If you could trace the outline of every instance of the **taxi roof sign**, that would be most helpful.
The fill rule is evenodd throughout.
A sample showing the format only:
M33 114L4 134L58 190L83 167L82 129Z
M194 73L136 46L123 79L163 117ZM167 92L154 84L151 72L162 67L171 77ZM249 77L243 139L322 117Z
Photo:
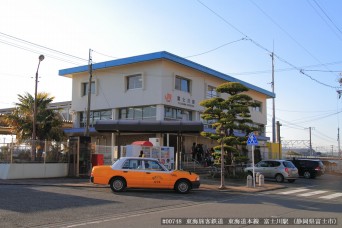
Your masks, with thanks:
M251 132L248 137L247 144L248 145L258 145L258 141L256 137L253 132Z

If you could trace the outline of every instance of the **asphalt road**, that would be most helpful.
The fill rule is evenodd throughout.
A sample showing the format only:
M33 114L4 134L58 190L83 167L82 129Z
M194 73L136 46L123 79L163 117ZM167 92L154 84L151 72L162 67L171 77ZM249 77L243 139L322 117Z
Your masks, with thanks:
M307 180L302 178L292 184L288 183L283 183L287 188L257 193L247 193L204 189L197 190L185 195L177 194L173 191L131 190L118 194L113 194L108 187L100 188L65 186L8 185L0 185L0 227L7 227L149 227L182 227L182 225L170 225L177 223L206 223L201 227L216 227L210 223L224 221L226 225L232 219L242 222L255 218L261 220L258 222L272 221L264 219L272 219L283 221L287 218L304 218L317 223L319 218L332 218L331 223L336 217L338 225L325 225L329 227L341 227L342 221L342 176L325 175L316 179ZM235 227L262 227L259 225L246 224L233 225ZM317 227L326 227L322 224L313 224ZM186 225L186 227L197 227L201 225ZM303 225L292 225L289 227L303 227ZM266 227L277 227L277 225L269 225ZM285 224L280 227L287 227Z

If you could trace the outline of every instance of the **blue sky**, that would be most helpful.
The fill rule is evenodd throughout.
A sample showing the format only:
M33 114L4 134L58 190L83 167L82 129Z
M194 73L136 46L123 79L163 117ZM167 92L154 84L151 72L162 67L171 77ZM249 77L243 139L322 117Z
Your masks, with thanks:
M340 89L338 80L342 71L342 18L340 14L342 2L337 0L275 0L174 0L170 1L150 0L72 0L32 0L28 1L10 0L0 1L2 11L0 18L0 53L1 63L0 76L2 80L0 87L0 108L12 107L17 100L17 95L25 92L34 93L34 78L39 54L44 54L46 58L40 66L38 91L49 92L58 101L71 100L71 80L58 76L58 70L87 64L89 48L93 50L93 61L98 62L159 51L167 51L271 91L271 61L270 52L275 51L275 67L276 119L282 124L281 135L283 140L309 140L309 127L313 127L312 134L313 148L326 151L337 150L337 129L339 125L341 102L338 98L336 90ZM268 104L268 118L267 135L271 137L272 100ZM34 43L57 51L48 50L31 44Z

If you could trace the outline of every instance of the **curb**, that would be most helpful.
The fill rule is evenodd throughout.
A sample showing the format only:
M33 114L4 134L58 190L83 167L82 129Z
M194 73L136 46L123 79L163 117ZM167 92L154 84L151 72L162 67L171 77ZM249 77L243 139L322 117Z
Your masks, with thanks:
M64 187L87 188L107 188L107 185L99 185L91 183L86 179L81 180L79 179L60 179L26 179L4 180L0 180L0 185L18 185L41 186L47 186ZM226 192L243 192L247 193L250 192L260 192L273 190L277 189L286 188L286 186L275 184L265 184L262 186L258 186L250 188L245 185L243 181L230 181L226 180L226 185L224 189L219 189L220 181L203 178L199 190L206 190L206 191L210 190Z

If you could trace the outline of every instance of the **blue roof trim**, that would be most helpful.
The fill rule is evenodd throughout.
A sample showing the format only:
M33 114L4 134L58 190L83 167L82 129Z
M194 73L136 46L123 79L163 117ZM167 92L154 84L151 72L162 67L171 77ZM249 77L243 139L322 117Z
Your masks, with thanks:
M102 69L112 67L119 66L136 63L155 60L160 59L166 59L200 71L214 76L224 80L234 82L238 82L244 85L249 89L257 91L266 95L272 98L276 98L274 93L251 84L228 75L222 73L194 62L178 56L165 51L161 51L163 52L158 52L136 56L114 60L98 63L93 64L93 70ZM87 64L86 66L82 66L71 68L59 70L59 75L63 76L75 73L87 72L89 68Z

